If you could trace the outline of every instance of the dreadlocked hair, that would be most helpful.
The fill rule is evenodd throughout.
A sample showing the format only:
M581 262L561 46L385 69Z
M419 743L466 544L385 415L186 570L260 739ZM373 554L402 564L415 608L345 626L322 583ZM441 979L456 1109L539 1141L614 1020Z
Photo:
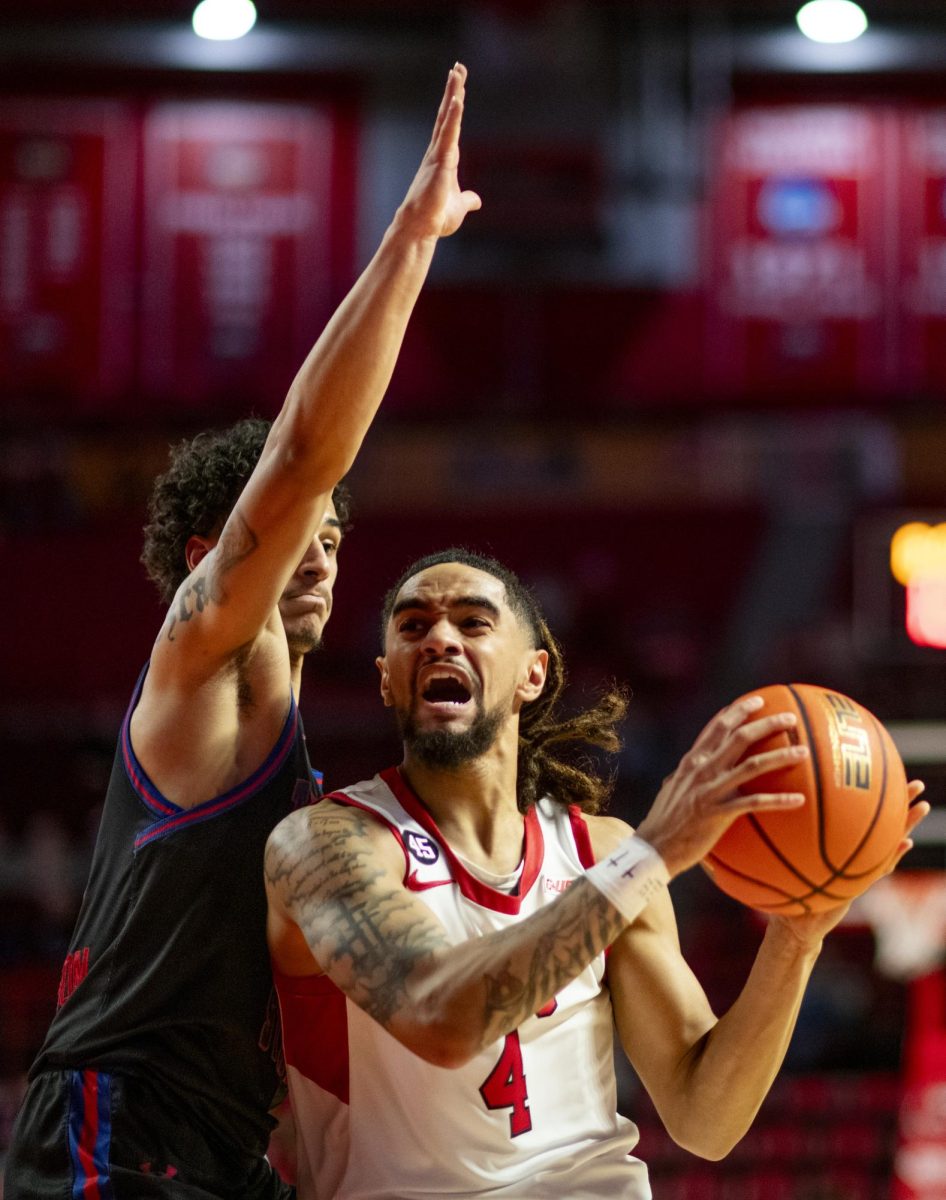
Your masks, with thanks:
M525 812L545 795L563 804L574 804L590 814L602 810L613 790L614 774L604 772L590 751L592 747L613 754L623 745L617 728L625 716L629 701L627 690L613 683L590 706L570 715L564 713L562 700L567 678L562 650L547 625L536 594L511 570L492 557L461 547L455 547L422 557L408 566L385 596L382 611L382 643L399 591L410 578L429 568L446 563L460 563L488 573L503 583L509 607L529 631L533 647L548 652L548 665L545 685L540 697L524 706L520 713L517 785L517 801L520 811Z
M223 430L206 431L171 447L169 468L156 479L150 499L141 560L164 600L169 603L188 573L185 555L187 542L193 536L209 537L219 532L235 505L258 461L271 426L269 421L259 418L246 418ZM333 501L343 528L349 522L350 496L346 487L340 483L333 491Z

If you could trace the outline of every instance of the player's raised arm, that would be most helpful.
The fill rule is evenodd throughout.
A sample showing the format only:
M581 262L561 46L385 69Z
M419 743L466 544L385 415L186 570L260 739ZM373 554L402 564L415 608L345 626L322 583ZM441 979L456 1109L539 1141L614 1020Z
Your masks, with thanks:
M458 187L459 141L465 91L466 69L458 64L450 72L429 145L417 173L376 254L332 318L298 372L247 485L217 539L192 539L188 561L193 571L178 589L152 665L177 672L207 674L237 649L251 642L271 617L284 587L319 532L333 487L349 469L389 383L408 321L427 273L438 239L457 231L467 213L481 205L478 196Z

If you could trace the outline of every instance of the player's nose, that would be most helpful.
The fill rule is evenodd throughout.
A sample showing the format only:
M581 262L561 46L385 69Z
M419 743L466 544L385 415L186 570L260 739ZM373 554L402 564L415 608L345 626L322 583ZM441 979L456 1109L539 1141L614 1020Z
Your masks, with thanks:
M321 580L328 577L330 569L330 560L322 541L318 538L314 538L307 549L297 568L296 574L312 579Z
M422 645L425 655L433 657L460 653L460 644L453 626L446 616L431 623L427 630Z

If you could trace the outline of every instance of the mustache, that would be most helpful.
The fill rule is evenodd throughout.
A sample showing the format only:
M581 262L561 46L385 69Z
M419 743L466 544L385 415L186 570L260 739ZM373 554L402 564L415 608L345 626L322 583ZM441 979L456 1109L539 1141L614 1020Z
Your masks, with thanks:
M324 600L326 604L331 604L331 592L318 588L315 589L307 588L288 590L283 593L282 599L290 600L306 596L311 596L318 597Z

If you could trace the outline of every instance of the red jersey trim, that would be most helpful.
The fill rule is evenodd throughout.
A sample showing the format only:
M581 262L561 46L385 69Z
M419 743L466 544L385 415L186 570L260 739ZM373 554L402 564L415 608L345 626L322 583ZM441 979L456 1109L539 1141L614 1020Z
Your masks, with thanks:
M273 976L280 1007L286 1063L345 1104L349 1104L350 1086L347 998L327 975L321 974L297 977L284 975L273 965Z
M440 845L461 894L481 907L515 916L520 912L522 903L539 876L544 856L544 840L537 816L531 807L526 814L524 824L524 865L517 894L510 895L491 888L470 874L453 852L439 830L434 819L410 787L397 768L390 768L380 773L380 777L388 786L407 813Z
M587 823L581 810L577 805L569 805L567 809L572 833L580 863L586 870L595 864L596 860Z

